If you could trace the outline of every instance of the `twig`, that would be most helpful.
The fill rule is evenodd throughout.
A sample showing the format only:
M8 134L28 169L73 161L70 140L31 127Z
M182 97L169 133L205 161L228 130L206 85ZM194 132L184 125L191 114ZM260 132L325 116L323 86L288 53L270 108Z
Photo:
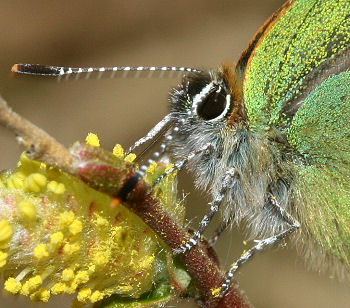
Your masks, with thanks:
M0 124L4 125L15 133L17 137L17 141L27 149L30 153L31 158L38 160L57 167L67 172L71 170L72 159L68 150L62 145L44 131L38 127L11 110L4 99L0 95Z
M0 123L13 131L17 136L17 140L32 153L32 157L38 160L54 166L61 169L77 177L76 170L72 167L73 159L68 150L49 135L41 129L11 110L7 105L5 101L0 96ZM212 258L206 247L198 245L186 253L180 256L197 285L202 295L200 300L203 307L211 308L218 307L226 308L241 307L251 307L245 295L241 292L236 283L232 283L226 295L221 299L215 298L212 291L220 287L225 277ZM157 200L153 198L151 193L144 182L140 181L137 186L130 194L125 204L145 221L167 244L174 251L177 249L185 242L189 240L190 236L177 222L172 219Z

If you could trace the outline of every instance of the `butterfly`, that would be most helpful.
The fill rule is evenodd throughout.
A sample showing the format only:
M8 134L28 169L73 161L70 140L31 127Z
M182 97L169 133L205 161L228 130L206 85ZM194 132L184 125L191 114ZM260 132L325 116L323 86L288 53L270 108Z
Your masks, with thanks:
M119 197L124 200L144 175L149 165L166 154L170 156L175 166L164 175L186 168L195 175L195 185L212 196L208 212L190 241L179 248L178 253L185 253L196 245L215 214L220 211L222 215L222 224L209 243L214 244L222 231L230 225L246 224L250 239L256 239L256 245L243 254L227 272L227 278L220 289L220 296L224 295L237 269L256 253L291 236L296 244L303 248L304 254L316 269L325 265L336 272L349 271L350 253L350 183L350 17L350 0L290 0L274 13L257 32L235 65L225 63L214 69L205 71L200 69L181 67L124 67L76 68L23 64L14 65L14 72L55 76L106 71L178 71L184 74L181 83L169 92L170 112L147 135L136 142L129 151L164 135L164 141L148 162L140 168L137 174L125 187Z

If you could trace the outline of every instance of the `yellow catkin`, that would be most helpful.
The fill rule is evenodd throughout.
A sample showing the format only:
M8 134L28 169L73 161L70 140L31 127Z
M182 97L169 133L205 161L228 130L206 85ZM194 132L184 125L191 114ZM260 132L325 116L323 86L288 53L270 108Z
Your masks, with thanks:
M82 271L78 271L76 275L74 280L75 282L75 283L79 284L86 283L89 279L89 275L88 271L84 270Z
M16 172L6 180L7 187L11 189L23 189L24 187L24 185L25 175L20 172Z
M20 187L10 193L15 207L4 207L5 216L12 220L0 219L0 270L2 265L7 276L12 276L4 282L4 289L13 294L22 294L34 300L47 302L52 294L75 293L80 302L96 302L113 293L122 293L135 299L148 290L150 284L144 282L146 274L151 280L153 272L154 254L158 249L155 243L148 243L153 235L144 233L139 221L132 218L120 208L111 210L108 207L110 201L104 196L97 195L93 190L64 175L60 170L23 158L17 171L2 174L0 181L5 185L0 191L8 191L6 180L11 178L12 187ZM124 151L120 145L114 148L115 161L123 167ZM16 242L25 242L24 249L31 248L30 252L16 253L22 246ZM125 160L131 162L135 159L135 154L128 154ZM148 171L152 173L156 170L156 164L152 164ZM117 221L119 210L123 219ZM107 278L112 276L117 278L115 282ZM132 278L125 277L125 272L130 273ZM140 240L138 243L138 232L140 232ZM93 205L89 211L87 205ZM117 256L119 262L113 262ZM136 275L142 271L145 275ZM70 197L75 198L72 204Z
M47 190L59 195L64 193L66 189L64 184L63 183L59 183L55 181L50 181L47 185Z
M138 265L140 269L146 269L150 267L150 266L154 264L153 263L155 257L154 256L150 256L146 258L139 262Z
M89 145L96 147L99 147L100 145L99 139L97 135L92 133L89 133L86 138L86 144Z
M118 286L117 290L121 293L125 293L129 292L134 288L130 285L120 285L122 286Z
M78 293L77 297L78 301L82 302L86 302L89 298L90 297L92 292L90 288L82 288Z
M70 294L71 294L75 293L78 286L78 284L74 281L72 281L69 286L66 287L65 292L65 293Z
M97 216L95 221L97 226L101 228L107 227L109 224L108 220L100 216Z
M34 293L30 295L30 299L33 301L37 301L48 302L48 301L50 297L50 291L44 288L41 288L41 289Z
M174 167L174 164L170 164L166 166L165 171L165 172L168 171Z
M0 251L0 268L6 265L7 261L8 254L2 251Z
M113 149L113 154L118 158L122 159L124 156L124 151L123 147L119 144L116 144Z
M61 282L59 282L55 284L51 287L51 290L50 288L52 294L55 295L61 294L65 292L66 288L67 287L65 283Z
M49 254L47 250L47 248L45 244L39 244L34 248L33 253L34 257L39 260L45 258L49 256Z
M94 255L93 260L97 267L98 266L102 266L106 265L109 261L109 257L110 253L106 251L100 251L102 252L98 252Z
M74 276L74 271L71 269L64 269L62 272L62 280L65 281L69 281L73 280L75 275Z
M63 250L64 253L69 256L75 253L80 250L80 245L76 243L72 244L67 243L67 244L64 245Z
M42 278L38 275L31 278L23 284L22 288L20 292L22 294L26 296L27 296L30 294L42 284Z
M64 237L63 233L59 231L59 232L54 233L50 235L50 244L54 246L56 246L60 245L63 241Z
M9 292L13 294L17 294L21 289L22 288L22 284L18 281L17 281L12 277L11 277L7 279L4 284L4 289Z
M103 299L104 296L102 292L98 291L95 291L90 297L91 304L92 303L94 303Z
M73 221L69 226L69 232L74 235L78 234L79 233L82 231L82 222L76 219L76 220Z
M13 229L12 228L8 221L4 219L3 219L1 220L0 221L0 248L6 248L7 245L11 238L13 233Z
M158 163L154 162L148 167L147 172L148 174L153 175L156 169L157 165L157 164Z
M65 211L62 213L60 213L60 223L63 227L68 226L74 221L75 216L73 212L71 211Z
M22 200L24 201L19 202L18 207L19 213L22 219L28 222L31 222L35 220L36 218L36 209L32 202L31 202L27 200Z
M45 170L47 166L46 163L41 162L40 165L40 169Z
M43 174L37 173L33 173L26 178L24 184L26 190L31 192L38 193L46 186L47 178Z
M136 156L137 155L133 153L129 153L124 159L125 161L131 163L135 160Z

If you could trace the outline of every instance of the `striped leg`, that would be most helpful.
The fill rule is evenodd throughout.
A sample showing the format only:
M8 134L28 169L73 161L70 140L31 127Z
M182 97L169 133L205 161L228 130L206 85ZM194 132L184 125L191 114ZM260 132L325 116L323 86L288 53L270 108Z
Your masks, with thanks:
M295 231L300 227L300 223L297 221L278 204L276 198L270 193L269 197L271 204L279 215L291 226L288 229L274 236L261 240L257 240L255 241L257 244L246 252L233 264L231 268L228 272L225 281L221 287L220 296L224 296L229 287L230 284L235 273L240 266L245 263L250 259L258 252L264 251L269 247L278 242L282 240Z
M213 146L209 143L202 148L190 154L184 159L175 163L174 166L166 171L156 179L153 185L154 186L158 184L162 179L176 171L178 171L182 169L191 159L200 153L201 153L207 150Z
M198 229L190 240L174 252L178 254L183 253L188 251L193 247L198 244L198 241L207 227L210 223L213 217L217 212L224 199L227 188L232 185L232 181L235 177L235 169L230 169L224 176L223 180L223 184L218 194L215 198L211 203L210 209L208 213L203 218Z

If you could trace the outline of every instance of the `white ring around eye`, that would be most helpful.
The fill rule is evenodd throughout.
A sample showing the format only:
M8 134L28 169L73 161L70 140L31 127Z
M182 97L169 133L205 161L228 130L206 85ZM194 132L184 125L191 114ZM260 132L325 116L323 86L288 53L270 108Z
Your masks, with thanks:
M205 86L201 91L201 92L195 95L193 99L192 106L192 114L196 114L197 116L197 109L198 105L215 87L215 86L214 82L211 82Z
M194 96L192 106L192 110L187 113L190 115L190 113L194 114L198 116L197 110L198 104L202 102L213 89L218 85L213 82L211 82L203 88L202 91ZM217 117L210 120L207 120L207 122L214 122L219 120L223 118L227 113L230 107L230 94L226 94L226 104L225 108L221 114ZM215 92L219 92L223 89L220 85L217 90Z

